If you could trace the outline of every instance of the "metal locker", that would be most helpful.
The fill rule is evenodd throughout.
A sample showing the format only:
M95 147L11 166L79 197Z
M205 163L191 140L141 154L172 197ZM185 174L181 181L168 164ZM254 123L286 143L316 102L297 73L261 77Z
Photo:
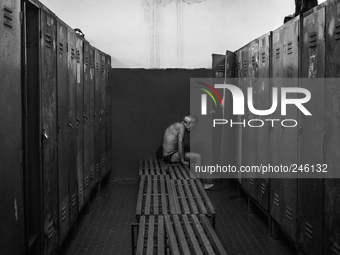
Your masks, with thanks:
M58 94L57 98L58 102L58 176L59 198L59 235L60 243L65 238L70 226L69 217L70 210L69 205L70 201L69 188L68 155L68 89L68 65L67 42L68 26L59 19L57 21L57 90Z
M26 65L24 87L23 93L25 93L24 99L26 107L24 107L26 116L25 119L25 169L24 173L25 179L25 209L27 246L27 251L33 254L42 254L42 242L43 236L41 232L43 222L42 221L43 210L42 203L42 185L41 178L42 174L41 163L41 141L42 137L40 131L41 122L40 111L40 96L41 92L40 83L40 8L27 2L25 6L25 17L24 21L25 27L25 61Z
M111 57L108 55L106 55L107 83L107 94L106 101L107 129L107 171L111 171L112 167L112 107L112 101L111 103L112 94L111 73Z
M95 80L95 98L94 102L95 110L95 131L94 135L95 141L94 147L95 155L94 153L95 165L95 173L94 182L96 183L100 180L101 174L101 119L101 57L100 53L98 49L95 49L95 76L94 74Z
M41 93L41 103L40 108L41 114L42 158L43 199L44 214L43 218L44 222L44 254L54 254L58 246L58 210L59 206L58 199L58 185L57 152L57 106L56 57L56 31L57 25L56 18L53 13L43 6L41 6Z
M323 78L325 73L325 43L324 39L325 19L325 8L321 8L303 19L301 66L301 78L311 78L301 80L300 86L309 90L312 95L318 95L311 98L309 102L305 103L305 107L312 113L312 116L306 116L300 113L299 152L299 164L311 164L309 165L323 164L323 155L324 115L325 104L324 99L324 83L322 79L311 79L314 78ZM298 183L299 211L299 242L303 251L309 254L322 254L322 232L323 198L323 186L322 173L313 173L313 179L305 179L299 178Z
M279 27L279 28L272 32L272 52L271 56L272 60L272 87L277 87L278 89L282 87L283 67L283 58L282 56L283 52L284 30L284 26ZM270 205L269 203L270 214L275 221L280 224L281 222L281 211L284 211L281 201L281 197L283 196L284 192L282 188L282 179L273 178L272 174L270 174ZM271 166L279 166L282 162L282 129L281 125L275 125L270 127L270 140L271 162ZM269 117L272 119L282 119L280 111L276 111Z
M239 170L242 163L242 130L243 126L237 125L235 130L236 134L236 165ZM235 52L235 64L236 62L235 71L235 82L237 86L241 88L242 76L242 53L241 49ZM240 173L237 173L237 179L240 184L242 184L242 173L238 172ZM235 117L237 122L241 122L241 116L238 115Z
M77 58L76 39L76 35L72 28L68 28L68 166L69 178L70 212L70 226L75 222L78 211L78 189L77 166L77 122L76 118L77 103Z
M76 51L76 91L77 93L76 100L77 98L76 113L77 151L76 163L77 167L78 192L78 208L80 212L82 208L84 203L84 115L84 89L83 74L84 70L83 61L83 40L80 36L76 35L75 37Z
M242 61L241 62L241 76L239 80L239 85L244 95L247 95L247 92L249 76L248 68L249 64L249 44L241 48L240 51ZM248 146L250 142L249 136L247 132L247 128L245 123L245 125L241 124L242 125L237 125L241 129L242 137L242 161L241 165L246 166L249 164L249 159L248 157L249 153L253 153L249 148ZM249 192L248 184L248 175L246 172L242 172L244 173L241 173L241 184L245 191ZM245 105L244 109L245 109L244 115L239 117L239 123L247 122L248 118L248 116L247 103L245 99Z
M324 180L323 223L323 254L340 254L340 237L338 233L340 233L340 202L339 198L340 190L340 175L338 169L340 154L340 122L338 109L340 109L340 89L338 81L340 77L340 63L339 58L340 46L339 42L340 20L340 1L330 0L326 9L326 31L329 31L325 35L325 59L327 59L325 66L325 100L324 104L325 108L324 112L325 128L325 132L323 144L323 163L327 165L328 172L327 176Z
M284 87L299 87L298 78L299 49L298 47L299 27L300 21L298 16L296 18L286 23L284 27L283 48L282 55L283 61L282 74L284 79L283 84ZM281 212L281 219L280 223L282 229L294 243L297 243L297 221L296 221L298 213L297 204L297 173L289 174L285 173L284 178L280 179L284 192L280 194ZM281 161L284 166L289 166L298 162L298 144L297 140L298 126L294 127L282 127L282 156ZM293 106L288 106L286 115L281 117L284 119L293 119L298 121L298 109ZM290 93L289 98L297 98L298 95Z
M212 88L215 84L223 84L223 80L225 76L225 55L216 54L212 54L212 79L214 84L211 84ZM213 164L216 165L216 164L221 165L221 147L222 129L224 125L217 125L213 127L212 140L212 150ZM213 119L223 119L223 112L219 102L216 107L215 104L212 102L211 106L213 114ZM219 93L220 97L222 97L222 93ZM214 175L217 176L218 174Z
M0 183L0 191L2 195L0 215L1 219L1 223L0 234L2 238L0 242L1 252L5 254L18 254L24 252L24 226L23 213L24 207L22 197L23 192L22 188L23 184L22 175L22 133L21 90L21 50L20 1L6 0L0 2L1 13L0 20L0 32L1 36L0 47L1 60L0 61L0 75L1 79L0 88L1 92L0 109L1 124L0 129L0 141L1 145L0 170L2 177Z
M271 33L268 33L259 38L259 49L258 72L258 80L256 90L254 87L256 103L256 108L260 110L265 110L270 108L270 99L271 91L269 79L270 75L271 57L270 59L271 45ZM270 164L270 125L266 124L262 127L257 129L257 165L266 165ZM261 207L266 211L268 211L269 199L269 185L268 174L260 175L257 180L258 182L257 193L257 200ZM258 118L265 122L268 116L258 116Z
M86 202L89 199L92 189L93 182L95 170L94 157L94 93L94 50L87 41L84 41L84 117L84 167L85 189L85 198Z
M235 148L237 148L236 144L236 139L235 137L237 128L233 127L230 127L230 125L222 125L221 151L221 157L220 155L221 160L220 164L223 166L236 166L235 156L236 156L235 152ZM225 84L235 84L235 53L230 51L226 51L225 58ZM233 119L234 122L236 122L236 116L233 116L232 107L232 94L224 89L223 94L223 101L224 103L222 115L222 119L226 119L228 120ZM233 174L229 174L227 178L236 178L237 176Z
M101 172L101 176L103 177L107 174L106 157L107 150L106 145L106 140L107 136L106 131L106 126L107 122L106 117L106 96L107 83L106 62L106 58L104 53L100 51L100 65L101 71L100 69L101 75L100 87L101 91L101 105L100 114L101 124L100 122L101 128L101 163L102 167Z

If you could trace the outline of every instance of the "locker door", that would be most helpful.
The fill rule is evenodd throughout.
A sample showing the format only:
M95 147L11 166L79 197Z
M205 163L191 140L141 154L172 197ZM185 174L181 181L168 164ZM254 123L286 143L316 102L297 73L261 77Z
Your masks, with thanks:
M271 60L270 56L271 44L271 34L269 33L259 38L259 57L258 78L258 82L256 90L254 90L256 97L256 103L257 109L261 110L265 110L271 108L270 101L270 96L271 90L269 81ZM270 164L270 125L266 124L257 130L257 165L261 164L266 165ZM268 174L264 175L260 174L262 175L257 179L258 183L257 192L257 197L258 201L262 208L268 211L269 199L269 187ZM268 116L258 116L258 118L265 122Z
M309 102L304 105L312 114L312 116L306 116L300 113L301 130L299 133L299 164L323 164L323 159L322 150L323 144L324 120L324 86L323 82L312 78L324 77L325 53L324 28L325 27L325 7L315 12L304 18L302 35L304 39L302 43L302 60L301 65L302 71L301 73L303 78L311 78L302 82L301 87L307 88L313 96ZM301 219L299 227L299 242L303 251L309 254L322 254L322 225L323 203L322 197L323 187L322 173L314 173L313 177L317 176L321 178L305 179L299 178L298 182L299 210L299 219Z
M59 198L59 237L61 242L65 237L70 226L69 219L69 185L68 162L68 86L68 74L67 35L68 32L67 25L58 19L57 26L57 75L58 97L58 176Z
M279 79L283 77L283 50L284 30L284 26L281 27L274 31L273 30L272 49L272 87L276 87L279 91L282 86L283 79ZM278 179L274 176L270 175L271 178L270 183L270 214L277 223L281 224L281 211L284 212L283 206L281 201L284 194L283 183L283 179ZM279 166L282 162L282 133L283 131L281 125L277 124L270 128L270 134L271 166ZM270 118L273 119L282 119L280 111L275 111Z
M111 102L112 94L111 74L111 58L108 54L106 57L107 79L107 95L106 102L107 102L106 106L107 112L106 110L107 120L107 170L111 172L112 166L112 161L111 163L112 157L112 108L111 110L112 104Z
M228 166L229 164L232 166L236 166L235 158L236 154L235 148L237 148L236 144L236 139L235 137L237 128L233 127L230 127L230 125L222 125L221 151L221 157L220 155L221 160L220 164L223 166ZM225 60L225 77L226 75L225 84L235 84L235 53L228 51L226 51ZM230 92L224 89L223 96L224 100L224 105L222 114L222 118L228 120L233 119L234 122L236 122L236 116L233 116L232 109L232 96ZM236 175L227 175L230 177L236 178Z
M254 41L250 42L248 54L248 80L247 89L252 87L253 91L252 95L253 101L253 106L258 109L258 97L257 93L259 85L258 81L259 63L259 40L255 39ZM244 129L246 133L247 140L247 144L245 148L246 152L246 160L248 166L257 166L257 128L251 127L250 125L255 125L251 121L249 127L247 121L252 120L258 117L250 111L248 107L248 101L246 104L247 113L245 112L246 127ZM250 172L248 176L248 189L250 196L257 201L258 178L258 174ZM248 90L244 95L248 96Z
M94 163L94 60L93 49L88 42L84 41L84 172L86 196L85 200L89 199L91 192L93 183L94 171L95 166Z
M2 237L0 243L1 251L5 254L18 254L24 252L24 236L23 205L22 196L23 192L22 187L22 136L21 89L21 57L20 53L21 49L20 22L20 1L6 0L0 2L0 7L1 11L0 18L0 35L1 33L0 48L1 59L0 64L0 75L1 79L0 86L1 95L0 106L0 116L1 120L0 133L0 142L1 146L0 151L1 155L0 160L0 170L2 177L0 183L0 191L2 195L0 215L1 219L0 236Z
M283 57L283 70L282 74L284 79L283 83L285 87L299 87L298 78L298 66L299 58L298 51L299 21L300 23L299 16L290 22L286 23L284 27L283 48L282 59ZM281 183L285 191L281 195L281 221L280 223L283 230L290 238L295 243L297 243L297 204L297 174L295 173L289 175L285 173L284 179L281 179ZM282 127L282 156L281 161L284 166L289 166L298 162L298 144L297 140L298 126L294 127ZM298 121L298 109L294 106L287 106L287 114L281 118L286 119L293 119ZM297 94L289 94L289 98L297 98Z
M242 90L244 95L247 95L248 82L249 78L248 68L249 64L249 59L248 55L249 49L249 45L246 45L241 49L242 63L241 79L240 83L240 87ZM253 153L249 150L248 146L250 142L250 138L247 131L248 131L247 127L242 125L238 125L242 131L242 165L245 166L249 165L249 153ZM249 192L248 183L248 179L246 179L250 176L245 172L244 171L241 175L241 183L244 189L248 192ZM249 117L247 108L248 110L246 99L245 101L245 105L244 109L245 109L244 115L240 117L240 122L247 122Z
M78 190L77 167L77 123L76 119L77 99L77 63L76 42L75 40L76 36L72 28L68 28L68 161L69 183L70 207L70 225L73 225L77 215L78 211Z
M77 166L78 191L78 207L80 211L84 203L84 116L83 118L84 110L84 91L83 74L84 70L83 61L83 40L79 36L75 36L76 50L76 66L77 64L76 73L77 71L76 78L77 95L76 118L77 142L77 156L76 160Z
M57 24L55 16L43 6L41 8L41 82L41 124L42 146L43 199L44 209L44 254L53 254L56 252L58 245L58 186L57 151L57 97L56 66L56 30Z
M94 153L95 161L95 172L94 179L96 184L100 179L101 175L101 60L100 53L96 48L95 50L95 99L94 103L95 107L95 132L94 136L95 140L94 148L95 154Z
M328 168L327 178L324 181L324 224L323 235L324 239L323 246L323 250L324 254L340 253L340 237L338 233L340 233L340 201L338 195L340 192L340 177L338 169L338 160L340 157L340 125L339 112L340 92L339 88L340 68L339 54L340 50L339 34L340 28L340 1L332 0L326 8L326 31L330 31L326 35L326 53L325 51L326 66L325 101L325 132L323 150L324 164L327 164Z
M101 107L100 112L101 124L100 122L101 128L101 160L102 164L101 175L103 177L105 176L107 172L106 157L107 150L106 145L106 140L107 136L106 131L106 126L107 122L106 117L106 95L107 83L106 62L106 57L104 53L100 52L101 78L100 84L101 94Z

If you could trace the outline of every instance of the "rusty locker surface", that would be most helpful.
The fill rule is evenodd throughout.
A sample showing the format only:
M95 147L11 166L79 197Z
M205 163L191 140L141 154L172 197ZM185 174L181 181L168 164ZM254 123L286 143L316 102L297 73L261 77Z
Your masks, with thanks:
M58 246L58 204L58 180L57 157L57 98L56 65L56 32L57 24L55 16L45 7L41 6L41 54L41 124L42 146L42 165L44 217L44 254L54 254Z
M339 42L340 20L340 1L331 0L326 8L326 29L325 50L325 56L327 60L325 64L325 75L326 79L325 88L325 132L323 144L323 163L328 165L328 174L334 179L324 179L324 196L323 207L324 215L323 236L324 240L323 247L324 254L340 253L340 203L339 197L340 191L340 175L338 170L340 154L340 118L339 114L340 104L340 87L337 79L340 79L340 63L339 59L340 46Z
M89 199L92 188L95 169L94 158L94 93L94 50L87 41L84 41L84 167L85 189L85 202Z
M249 121L258 117L250 111L248 105L248 100L245 100L246 108L244 118L246 125L243 129L244 134L243 136L247 140L243 148L243 154L246 166L257 166L257 128L252 127L248 125ZM259 62L259 39L255 39L249 43L248 58L248 78L247 87L245 87L244 95L247 95L248 99L248 88L252 88L253 106L258 109L257 91L259 86L258 82ZM250 172L248 175L248 189L249 195L257 201L258 189L258 180L259 174Z
M40 96L41 91L40 86L40 12L38 7L27 4L25 10L25 23L26 57L25 61L26 65L25 89L24 90L26 102L26 122L25 157L27 162L24 166L28 168L24 170L26 187L25 189L26 209L25 213L26 223L26 234L27 240L33 245L28 245L28 250L33 253L42 253L42 240L43 236L41 235L43 211L42 202L42 186L41 177L42 173L41 164L41 141L42 137L40 131L41 131Z
M256 95L256 105L257 109L265 110L270 108L270 99L271 91L269 79L270 75L271 58L270 57L271 45L272 41L271 33L268 33L259 38L259 49L258 72L258 85L256 91L254 87ZM257 165L261 164L266 165L270 164L270 125L265 125L257 130ZM258 202L264 210L268 211L269 207L269 185L268 174L261 175L257 180L258 181L257 198ZM264 121L268 116L258 116L258 118Z
M76 119L77 99L77 55L76 48L75 33L72 28L68 28L68 166L69 178L70 212L70 225L72 225L76 219L78 212L78 190L77 167L77 123Z
M220 162L222 166L228 166L229 164L232 166L236 166L235 155L236 157L236 132L237 128L233 127L230 127L230 125L222 125L221 152L221 160ZM235 53L230 51L226 51L225 58L225 77L226 75L225 82L227 84L235 84ZM236 116L233 116L232 107L232 96L230 92L224 89L223 96L223 100L224 104L223 107L222 118L228 120L233 119L236 123ZM233 177L236 178L236 175L232 175Z
M107 143L106 145L107 134L106 123L107 125L106 114L106 97L107 97L106 93L108 78L107 80L106 65L106 57L105 53L101 52L100 53L100 71L101 75L100 79L101 79L100 83L101 97L101 103L100 114L101 124L100 122L101 128L101 167L102 165L101 172L101 176L103 177L106 175L107 171L106 159L107 151Z
M212 76L213 84L210 84L213 88L215 84L222 84L225 77L225 55L217 54L212 54ZM224 125L217 125L213 127L212 140L212 152L213 162L212 160L213 165L221 165L221 161L222 129ZM218 102L216 106L213 102L211 102L212 116L213 119L223 119L223 112L222 108ZM222 99L221 90L219 90L219 94Z
M84 203L84 193L85 195L84 188L84 116L83 118L84 112L84 87L83 74L84 70L83 61L83 39L76 35L75 37L76 51L76 88L77 94L76 119L77 141L77 156L76 160L77 168L78 192L78 210L81 211Z
M242 127L238 125L235 131L236 133L236 153L235 151L236 157L236 165L239 170L242 163ZM242 52L241 50L237 50L236 52L235 50L235 64L236 62L235 71L235 82L238 87L241 87L242 77ZM237 179L240 184L242 184L242 173L237 173ZM237 115L236 117L236 121L239 122L241 121L241 117Z
M314 177L318 176L321 179L299 179L298 186L299 208L299 242L303 251L312 254L322 254L322 226L323 204L323 186L322 173L314 173ZM313 116L306 116L300 113L300 120L301 130L299 133L299 164L323 164L323 153L322 149L323 145L324 121L324 82L320 80L309 79L307 83L304 79L300 86L309 90L312 95L318 95L317 97L313 96L309 102L305 103L305 107L311 112ZM313 78L324 77L325 68L325 43L324 39L325 17L325 8L322 8L304 18L302 35L303 39L301 46L302 46L301 78Z
M21 41L20 18L19 14L20 10L20 1L6 0L0 2L1 14L0 35L1 33L0 50L1 57L0 66L0 73L1 81L0 86L1 90L0 111L1 123L0 130L1 136L0 140L1 146L0 170L3 177L0 182L0 191L2 195L1 210L0 209L1 223L0 234L2 238L0 242L1 252L8 254L18 254L24 252L24 238L23 203L22 196L23 192L22 187L22 138L21 85L21 57L20 53L21 49Z
M282 26L272 32L272 52L271 56L272 60L272 87L282 88L282 81L283 73L283 56L282 58L284 35L284 26ZM280 198L282 197L284 192L279 184L282 184L282 180L273 178L274 179L270 179L270 214L274 220L280 224L281 222L281 217L280 212L283 208L280 202ZM278 125L273 125L275 126L270 128L270 139L271 161L271 165L276 166L281 165L282 149L282 127ZM270 117L272 119L282 119L279 111L275 111Z
M107 55L106 56L106 63L107 83L107 89L106 106L107 126L107 171L111 171L112 169L112 107L111 109L112 105L111 99L112 97L111 92L112 94L111 75L111 56Z
M95 175L94 179L96 184L100 179L101 177L101 116L101 62L101 58L100 53L98 49L95 49L95 56L94 54L95 60L95 98L94 102L95 110L95 131L94 135L95 141L94 147L95 155L94 153L95 165Z
M247 95L247 91L249 76L248 68L249 62L248 54L249 50L249 45L250 44L246 45L240 49L241 53L242 62L241 63L242 67L241 72L241 79L239 79L239 85L244 95ZM247 147L249 143L249 137L247 134L246 126L240 125L241 130L242 134L242 161L241 165L246 166L248 165L248 151L249 151ZM245 171L241 175L241 184L246 191L248 191L248 178L247 180L248 175ZM241 122L245 121L246 122L248 118L248 110L246 99L245 102L245 108L244 106L245 111L243 116L240 116L239 121Z
M58 19L57 24L57 77L58 99L58 176L59 198L59 239L60 241L64 239L68 231L70 223L69 220L69 185L68 162L68 96L68 64L67 45L68 41L67 39L68 29L67 25Z

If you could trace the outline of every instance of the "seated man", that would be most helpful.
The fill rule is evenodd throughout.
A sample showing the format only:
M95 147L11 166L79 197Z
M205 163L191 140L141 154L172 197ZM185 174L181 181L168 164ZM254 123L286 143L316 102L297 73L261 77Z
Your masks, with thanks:
M184 152L184 139L185 131L190 132L196 125L198 121L194 115L189 115L185 116L182 122L178 122L171 125L166 129L163 136L162 145L163 160L168 163L175 162L180 162L185 165L188 165L190 161L190 169L191 167L190 177L196 166L201 166L201 155L193 152ZM210 183L203 184L206 190L214 185Z

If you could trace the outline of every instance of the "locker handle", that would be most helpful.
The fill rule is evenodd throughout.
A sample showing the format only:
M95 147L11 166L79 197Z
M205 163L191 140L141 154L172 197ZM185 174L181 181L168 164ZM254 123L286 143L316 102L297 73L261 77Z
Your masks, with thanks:
M84 112L83 117L85 120L88 120L88 117Z
M68 124L69 127L73 128L73 126L70 121Z
M49 137L46 131L46 130L43 129L43 132L42 132L45 138L48 139Z
M80 118L77 118L76 121L76 122L78 126L80 122Z

